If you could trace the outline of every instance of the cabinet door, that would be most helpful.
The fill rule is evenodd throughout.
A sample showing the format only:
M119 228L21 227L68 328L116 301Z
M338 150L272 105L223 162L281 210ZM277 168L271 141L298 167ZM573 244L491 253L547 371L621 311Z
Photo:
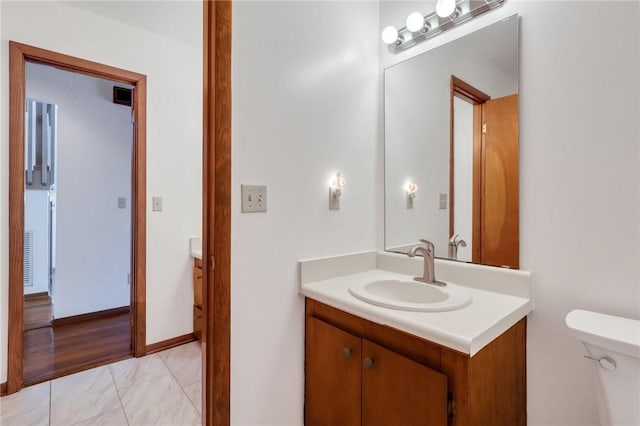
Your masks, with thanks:
M193 276L194 298L194 305L203 306L203 287L202 282L203 284L202 273L202 268L198 267L193 267Z
M305 371L305 423L308 426L322 425L361 426L361 414L361 339L310 316L306 316Z
M193 332L198 340L202 340L203 311L202 307L197 305L193 305Z
M382 425L401 425L405 426L416 425L447 426L447 377L440 373L369 341L363 339L362 396L362 426Z

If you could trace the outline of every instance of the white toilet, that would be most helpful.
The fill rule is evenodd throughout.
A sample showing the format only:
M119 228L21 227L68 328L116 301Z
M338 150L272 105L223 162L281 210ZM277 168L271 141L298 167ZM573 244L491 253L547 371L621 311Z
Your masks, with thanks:
M583 342L586 349L585 362L592 362L598 372L599 382L597 388L599 404L600 423L604 426L640 426L640 321L636 320L581 310L574 310L567 315L565 320L572 336Z

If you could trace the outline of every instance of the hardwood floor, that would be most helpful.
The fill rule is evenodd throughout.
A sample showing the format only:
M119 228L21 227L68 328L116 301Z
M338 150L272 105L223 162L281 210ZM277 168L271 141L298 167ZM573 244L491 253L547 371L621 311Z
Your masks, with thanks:
M24 331L24 385L30 385L119 360L130 357L132 353L130 342L130 314L122 314L109 317L52 327L43 327Z
M51 302L51 298L48 294L44 293L45 294L26 295L24 299L24 331L51 326L53 318L53 306Z

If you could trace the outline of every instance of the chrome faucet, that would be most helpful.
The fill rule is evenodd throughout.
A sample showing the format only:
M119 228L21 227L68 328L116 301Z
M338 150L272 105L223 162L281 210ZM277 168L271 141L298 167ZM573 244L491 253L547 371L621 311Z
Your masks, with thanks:
M414 277L414 280L430 284L441 286L445 286L446 283L438 281L435 278L434 258L435 248L433 243L424 239L419 240L426 245L426 248L420 245L413 247L408 253L408 257L414 257L418 254L422 254L424 259L424 270L423 277Z
M461 247L465 247L467 246L465 241L461 239L458 239L459 235L460 234L456 234L450 238L448 245L448 258L453 260L457 260L457 256L458 248Z

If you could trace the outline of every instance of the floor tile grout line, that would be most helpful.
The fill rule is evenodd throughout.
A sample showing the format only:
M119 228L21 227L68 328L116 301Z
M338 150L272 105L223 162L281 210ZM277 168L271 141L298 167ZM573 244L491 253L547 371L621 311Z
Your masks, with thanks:
M190 342L182 345L167 349L156 354L160 358L176 381L180 387L184 387L183 386L178 380L169 366L159 354L165 352L171 351L177 348L181 348L182 347L190 344L194 342ZM197 382L198 380L195 381L190 383L185 384L184 386L188 386L189 385ZM202 360L202 353L200 348L200 354L199 356L201 362ZM201 381L201 377L199 380Z
M195 404L195 403L189 396L184 389L185 388L181 386L181 388L183 392L187 397L187 398L191 403L192 405L200 415L201 417L202 415L201 410L198 410L198 409ZM202 386L202 381L200 384L201 388ZM191 384L192 385L198 382L195 382ZM186 386L190 386L191 385L186 385Z
M170 370L163 361L163 364L168 372L159 375L147 378L130 383L126 386L122 386L125 387L131 387L140 383L142 383L162 377L166 375L172 375ZM137 360L141 360L145 358L150 358L155 356L157 354L153 354L138 358L131 358ZM115 382L115 376L113 376L113 372L112 371L112 376L114 379L115 384L118 391L120 391L120 389L117 382ZM112 365L108 365L109 367L114 364L110 364Z
M27 411L19 411L16 413L14 413L10 416L6 416L6 412L2 411L2 407L3 403L6 404L7 399L15 399L11 397L19 398L17 397L28 389L39 386L49 385L48 397L47 401L48 407L48 412L47 416L48 420L47 425L50 425L50 411L51 407L50 388L50 381L46 381L33 385L25 386L19 391L13 394L0 397L0 425L3 425L5 421L13 420L17 417L27 414ZM27 400L30 401L30 405L34 405L31 402L31 397ZM2 414L5 413L5 417L3 419Z
M125 409L124 408L124 404L123 404L121 395L111 368L111 365L107 365L107 367L109 371L111 377L118 396L118 397L121 407L123 413L124 415L128 426L129 424L129 420Z
M154 357L158 358L165 367L167 372L159 376L134 383L130 386L136 386L140 383L166 376L170 376L182 391L182 396L186 398L197 414L202 418L202 413L197 408L195 403L189 396L185 390L185 386L191 386L199 382L202 388L202 381L199 380L183 385L179 382L176 376L163 357L158 354L152 354L149 358ZM112 363L102 366L108 368L110 377L115 388L119 399L121 409L122 409L127 425L131 424L123 403L121 391L116 382L112 366L117 363ZM48 393L48 425L52 426L53 388L53 380L47 381ZM95 369L86 370L86 372L100 369L100 367L93 368ZM106 413L100 413L95 416L98 417L109 412L108 410ZM202 359L201 351L199 356L194 358ZM81 420L82 422L89 419Z
M98 375L103 374L99 371L107 368L109 375L112 379L113 385L117 393L117 388L110 369L108 363L107 365L99 366L71 375L52 380L51 382L58 380L64 380L68 378L76 375L85 374L92 372ZM91 419L99 417L116 409L110 409L112 410L102 411L89 417L78 420L73 423L73 425L84 422ZM96 383L97 378L93 378L92 384ZM52 422L51 419L51 411L50 414L50 426ZM52 408L52 396L50 402ZM52 386L51 388L51 397L52 395Z
M184 388L177 379L173 373L168 365L161 356L158 356L165 365L166 367L169 371L171 375L180 388L184 395L191 404L196 411L202 417L201 411L197 409L197 408L194 403L184 390ZM202 354L200 351L200 360L202 360ZM171 348L166 350L167 352L175 348ZM196 383L195 381L191 384ZM201 387L202 385L202 380L201 382ZM161 353L165 351L160 352ZM181 346L176 346L179 347ZM184 385L187 386L189 385Z
M143 383L163 377L167 376L171 376L189 402L193 405L190 399L186 394L168 366L161 357L156 354L152 354L136 359L141 359L155 356L160 359L160 360L168 371L168 374L163 374L163 375L150 378L146 379L130 384L130 387L136 386ZM161 405L161 403L156 403L145 407L141 408L137 410L133 410L132 413L149 409L150 408ZM127 412L122 403L124 412L128 422ZM120 396L120 392L116 383L116 389ZM195 411L199 413L197 409Z

